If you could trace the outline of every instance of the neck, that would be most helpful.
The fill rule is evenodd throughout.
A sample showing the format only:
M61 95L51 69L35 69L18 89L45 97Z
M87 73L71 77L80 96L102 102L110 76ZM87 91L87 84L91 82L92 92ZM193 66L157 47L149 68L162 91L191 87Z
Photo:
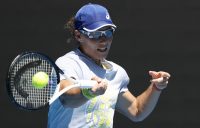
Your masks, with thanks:
M99 66L102 67L102 65L101 60L95 59L89 56L79 47L78 49L83 53L95 63Z

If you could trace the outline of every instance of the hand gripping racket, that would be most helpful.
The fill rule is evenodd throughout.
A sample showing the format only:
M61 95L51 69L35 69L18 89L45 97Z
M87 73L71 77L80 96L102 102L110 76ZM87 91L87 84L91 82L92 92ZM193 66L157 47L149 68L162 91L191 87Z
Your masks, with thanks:
M37 110L42 108L52 103L60 96L65 92L71 89L76 87L85 88L92 88L92 86L96 84L96 81L88 80L84 80L78 81L66 76L62 70L47 56L43 54L36 52L24 52L16 57L12 62L9 68L6 81L7 89L8 94L12 102L19 108L27 110ZM41 89L36 88L32 84L32 78L35 73L39 72L41 71L47 73L49 77L48 85ZM72 80L74 84L69 86L68 86L60 91L58 91L57 85L60 81L59 82L60 79L59 74L63 74L65 78L69 80Z

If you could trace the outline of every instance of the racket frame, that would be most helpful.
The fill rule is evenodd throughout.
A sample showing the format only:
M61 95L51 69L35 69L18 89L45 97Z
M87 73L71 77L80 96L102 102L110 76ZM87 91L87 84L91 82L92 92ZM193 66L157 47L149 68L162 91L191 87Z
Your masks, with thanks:
M42 106L35 108L31 108L25 107L21 105L17 102L12 94L12 90L10 85L11 83L10 84L12 70L17 62L20 61L21 57L22 57L29 54L37 54L41 56L47 60L52 66L55 70L55 71L57 78L57 85L60 81L60 77L59 73L63 73L61 69L53 62L51 58L44 54L39 52L31 51L25 51L27 52L22 52L22 53L16 56L9 66L6 79L6 85L7 93L12 104L13 104L18 108L23 110L34 111L32 110L37 110L47 107L49 104L49 102L47 102ZM16 85L11 85L14 86Z

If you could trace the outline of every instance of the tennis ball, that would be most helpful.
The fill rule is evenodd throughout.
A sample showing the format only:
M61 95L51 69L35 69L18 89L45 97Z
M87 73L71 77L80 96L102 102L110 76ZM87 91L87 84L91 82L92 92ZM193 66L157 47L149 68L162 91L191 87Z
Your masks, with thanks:
M44 88L46 85L47 87L47 85L49 81L49 76L44 72L37 72L37 73L33 75L32 80L32 85L37 88L40 89Z

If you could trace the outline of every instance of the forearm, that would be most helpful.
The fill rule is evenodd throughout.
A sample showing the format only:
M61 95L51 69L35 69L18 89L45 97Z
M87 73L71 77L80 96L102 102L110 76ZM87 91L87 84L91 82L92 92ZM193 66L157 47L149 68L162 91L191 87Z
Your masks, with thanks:
M87 101L99 95L105 94L103 93L105 92L107 88L107 84L108 84L107 82L97 77L94 77L90 80L94 80L98 82L90 89L73 88L66 92L61 96L60 95L60 100L63 104L64 106L69 107L78 107L85 103ZM60 83L60 90L64 89L65 87L70 86L73 84L71 81L63 80Z
M134 121L141 121L147 117L153 110L155 107L157 103L162 90L167 87L169 76L170 78L170 74L162 71L159 72L151 71L149 73L152 77L151 83L150 85L143 93L136 97L128 91L121 93L120 94L118 98L117 104L116 108L117 106L118 111L122 113L129 118Z
M63 105L63 106L67 107L71 107L73 108L78 107L85 103L87 100L82 94L82 92L80 88L73 88L69 90L59 97L60 100ZM73 84L71 81L63 80L60 83L60 90L64 89L65 87L70 86Z
M80 94L72 95L67 94L63 94L63 95L59 97L61 98L59 98L61 102L65 107L69 107L73 108L78 107L85 103L88 99L83 96L81 92Z
M156 105L158 101L159 97L161 93L161 91L157 90L153 85L152 83L147 89L147 90L142 93L142 94L137 97L136 96L137 107L136 107L138 111L137 112L136 118L139 120L143 120L145 118L152 112ZM133 104L134 106L134 103Z
M133 121L141 121L147 117L152 111L155 107L161 92L161 91L156 90L151 84L144 92L137 97L136 97L129 92L129 91L124 92L119 95L117 103L116 108L119 112L123 114Z

